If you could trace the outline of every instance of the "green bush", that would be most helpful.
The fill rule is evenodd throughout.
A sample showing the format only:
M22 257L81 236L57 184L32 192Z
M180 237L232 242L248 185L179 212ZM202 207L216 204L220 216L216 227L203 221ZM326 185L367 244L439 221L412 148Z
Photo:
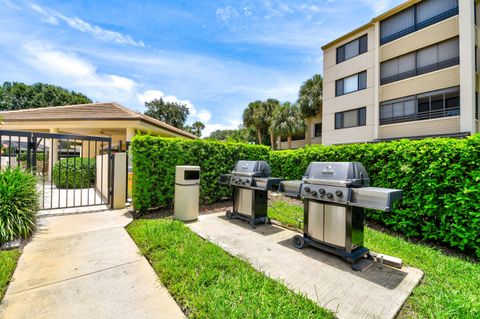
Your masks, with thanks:
M13 169L8 168L0 172L0 244L17 239L24 239L31 235L35 227L36 213L39 208L39 195L36 189L36 177L18 168Z
M172 202L174 194L175 166L180 165L197 165L201 167L201 179L200 198L202 203L212 203L226 196L230 196L230 191L228 187L219 187L218 179L221 173L226 173L232 170L236 162L241 159L247 159L268 160L269 148L265 146L261 146L237 143L228 143L200 140L188 140L176 138L166 138L147 136L135 136L132 142L131 148L133 156L133 204L136 210L143 211L152 208L167 207Z
M62 159L56 162L53 169L53 182L57 188L63 188L72 189L75 188L87 188L92 187L95 183L95 176L96 172L95 159L87 158L65 158L67 159Z
M151 208L168 206L172 202L174 189L174 175L175 165L201 165L201 200L205 203L210 203L230 194L228 188L218 186L217 179L220 174L230 171L238 159L259 159L268 160L273 169L273 175L290 179L300 179L311 161L359 161L367 168L372 186L400 189L404 190L403 199L396 204L393 212L367 211L367 217L409 237L438 242L464 251L476 253L480 258L480 133L465 139L442 138L418 140L404 140L380 143L331 146L313 145L299 150L271 151L265 147L254 145L158 138L147 136L136 137L133 142L134 180L133 202L136 209L141 211Z
M435 241L465 251L475 252L480 258L480 134L464 139L454 139L444 138L417 140L405 140L373 144L355 144L336 146L325 146L319 145L309 146L303 149L271 152L270 161L274 176L282 176L288 179L300 179L311 161L359 161L367 168L372 186L403 189L403 199L398 202L392 212L384 212L368 210L367 217L409 237Z

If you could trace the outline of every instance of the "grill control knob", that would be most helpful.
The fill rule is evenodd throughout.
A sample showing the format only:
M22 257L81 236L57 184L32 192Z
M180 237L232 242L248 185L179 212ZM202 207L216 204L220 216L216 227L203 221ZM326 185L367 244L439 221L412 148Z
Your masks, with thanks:
M319 191L320 194L323 195L325 194L325 189L324 188L320 188Z
M246 183L250 183L250 179L246 179Z
M310 192L311 188L310 190L310 186L309 188L308 186L304 188L305 192L308 192L306 193Z
M337 190L335 193L336 196L341 197L343 196L343 192L341 190Z
M317 194L317 192L316 191L312 191L311 194L312 196L316 196Z
M330 192L326 194L326 195L328 199L331 199L335 196Z

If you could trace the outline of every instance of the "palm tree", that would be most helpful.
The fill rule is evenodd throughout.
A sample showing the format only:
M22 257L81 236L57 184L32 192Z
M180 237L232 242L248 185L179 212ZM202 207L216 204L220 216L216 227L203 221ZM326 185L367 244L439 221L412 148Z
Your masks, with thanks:
M270 135L270 141L272 150L273 149L275 149L275 140L274 131L272 127L272 121L274 112L280 107L280 103L278 100L270 98L265 102L263 104L263 115L268 126L268 130Z
M205 128L205 125L201 122L197 121L192 124L193 134L201 138L202 132Z
M248 107L244 110L243 117L243 125L246 127L250 127L255 129L257 133L258 139L259 144L262 144L262 130L268 127L265 118L263 108L263 102L258 100L257 101L249 103Z
M316 116L320 112L322 111L323 99L323 80L321 74L315 74L315 75L303 83L300 89L298 102L302 116L305 118Z
M272 120L272 128L275 134L282 136L287 136L287 141L289 150L291 148L292 140L292 135L303 132L305 129L305 125L304 120L297 105L293 104L293 106L290 102L286 102L281 106L275 110Z

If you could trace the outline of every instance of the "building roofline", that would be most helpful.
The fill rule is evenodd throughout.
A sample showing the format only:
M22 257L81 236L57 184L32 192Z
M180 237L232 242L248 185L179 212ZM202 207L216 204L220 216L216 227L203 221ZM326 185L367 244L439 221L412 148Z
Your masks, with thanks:
M336 44L345 40L352 36L365 30L375 24L376 22L381 21L407 8L423 0L407 0L406 2L402 3L391 9L373 18L367 23L341 36L322 46L322 50L328 49Z
M199 139L196 135L187 132L161 121L140 113L134 111L115 102L100 102L94 103L58 106L52 106L40 108L35 108L18 110L4 111L0 112L0 116L13 113L29 113L29 111L35 111L49 109L60 109L80 107L93 106L111 105L126 113L131 117L104 117L106 118L98 117L91 117L75 118L63 117L36 119L9 119L3 118L3 123L16 122L24 122L35 121L39 122L72 121L133 121L131 120L141 121L172 132L182 136L194 139Z

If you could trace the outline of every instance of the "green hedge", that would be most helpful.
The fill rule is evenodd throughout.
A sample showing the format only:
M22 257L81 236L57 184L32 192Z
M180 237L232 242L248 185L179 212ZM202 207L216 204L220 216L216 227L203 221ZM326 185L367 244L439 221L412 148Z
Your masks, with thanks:
M218 180L220 174L231 171L238 160L243 159L249 159L268 160L269 154L269 147L236 143L228 143L200 140L187 140L183 139L154 137L146 135L147 136L137 136L133 139L131 147L133 158L133 204L136 210L143 211L151 208L168 207L172 202L174 193L175 165L197 165L201 167L201 187L200 199L202 203L212 203L226 196L230 196L230 190L226 187L219 187Z
M403 200L397 203L393 212L384 212L369 210L367 214L368 218L386 225L395 231L400 232L409 237L431 240L467 251L475 252L480 258L480 134L464 139L427 139L415 141L405 140L374 144L355 144L339 146L310 146L303 149L271 152L270 161L274 176L283 176L289 179L300 179L311 161L359 161L365 166L369 174L372 186L403 189Z
M165 207L172 203L174 188L174 175L175 165L200 165L202 169L201 180L201 201L209 204L229 194L228 188L218 186L217 181L219 175L231 170L238 159L259 159L268 160L272 167L273 175L290 179L300 179L311 161L359 161L367 168L372 186L403 189L404 193L403 199L395 205L393 212L368 211L367 217L409 237L438 242L464 251L475 252L480 258L480 134L464 139L453 139L445 138L417 140L407 140L370 144L354 144L338 146L311 145L303 149L271 152L268 148L254 145L158 138L147 136L137 136L132 143L134 174L133 204L137 210L144 211L150 208Z
M92 187L95 183L95 176L96 172L95 159L83 158L65 158L67 159L62 159L56 162L53 169L53 182L56 187L64 189L85 188Z
M35 227L36 213L39 208L39 195L36 189L36 178L31 174L24 171L19 168L8 168L0 172L0 244L17 239L24 239L30 236Z

